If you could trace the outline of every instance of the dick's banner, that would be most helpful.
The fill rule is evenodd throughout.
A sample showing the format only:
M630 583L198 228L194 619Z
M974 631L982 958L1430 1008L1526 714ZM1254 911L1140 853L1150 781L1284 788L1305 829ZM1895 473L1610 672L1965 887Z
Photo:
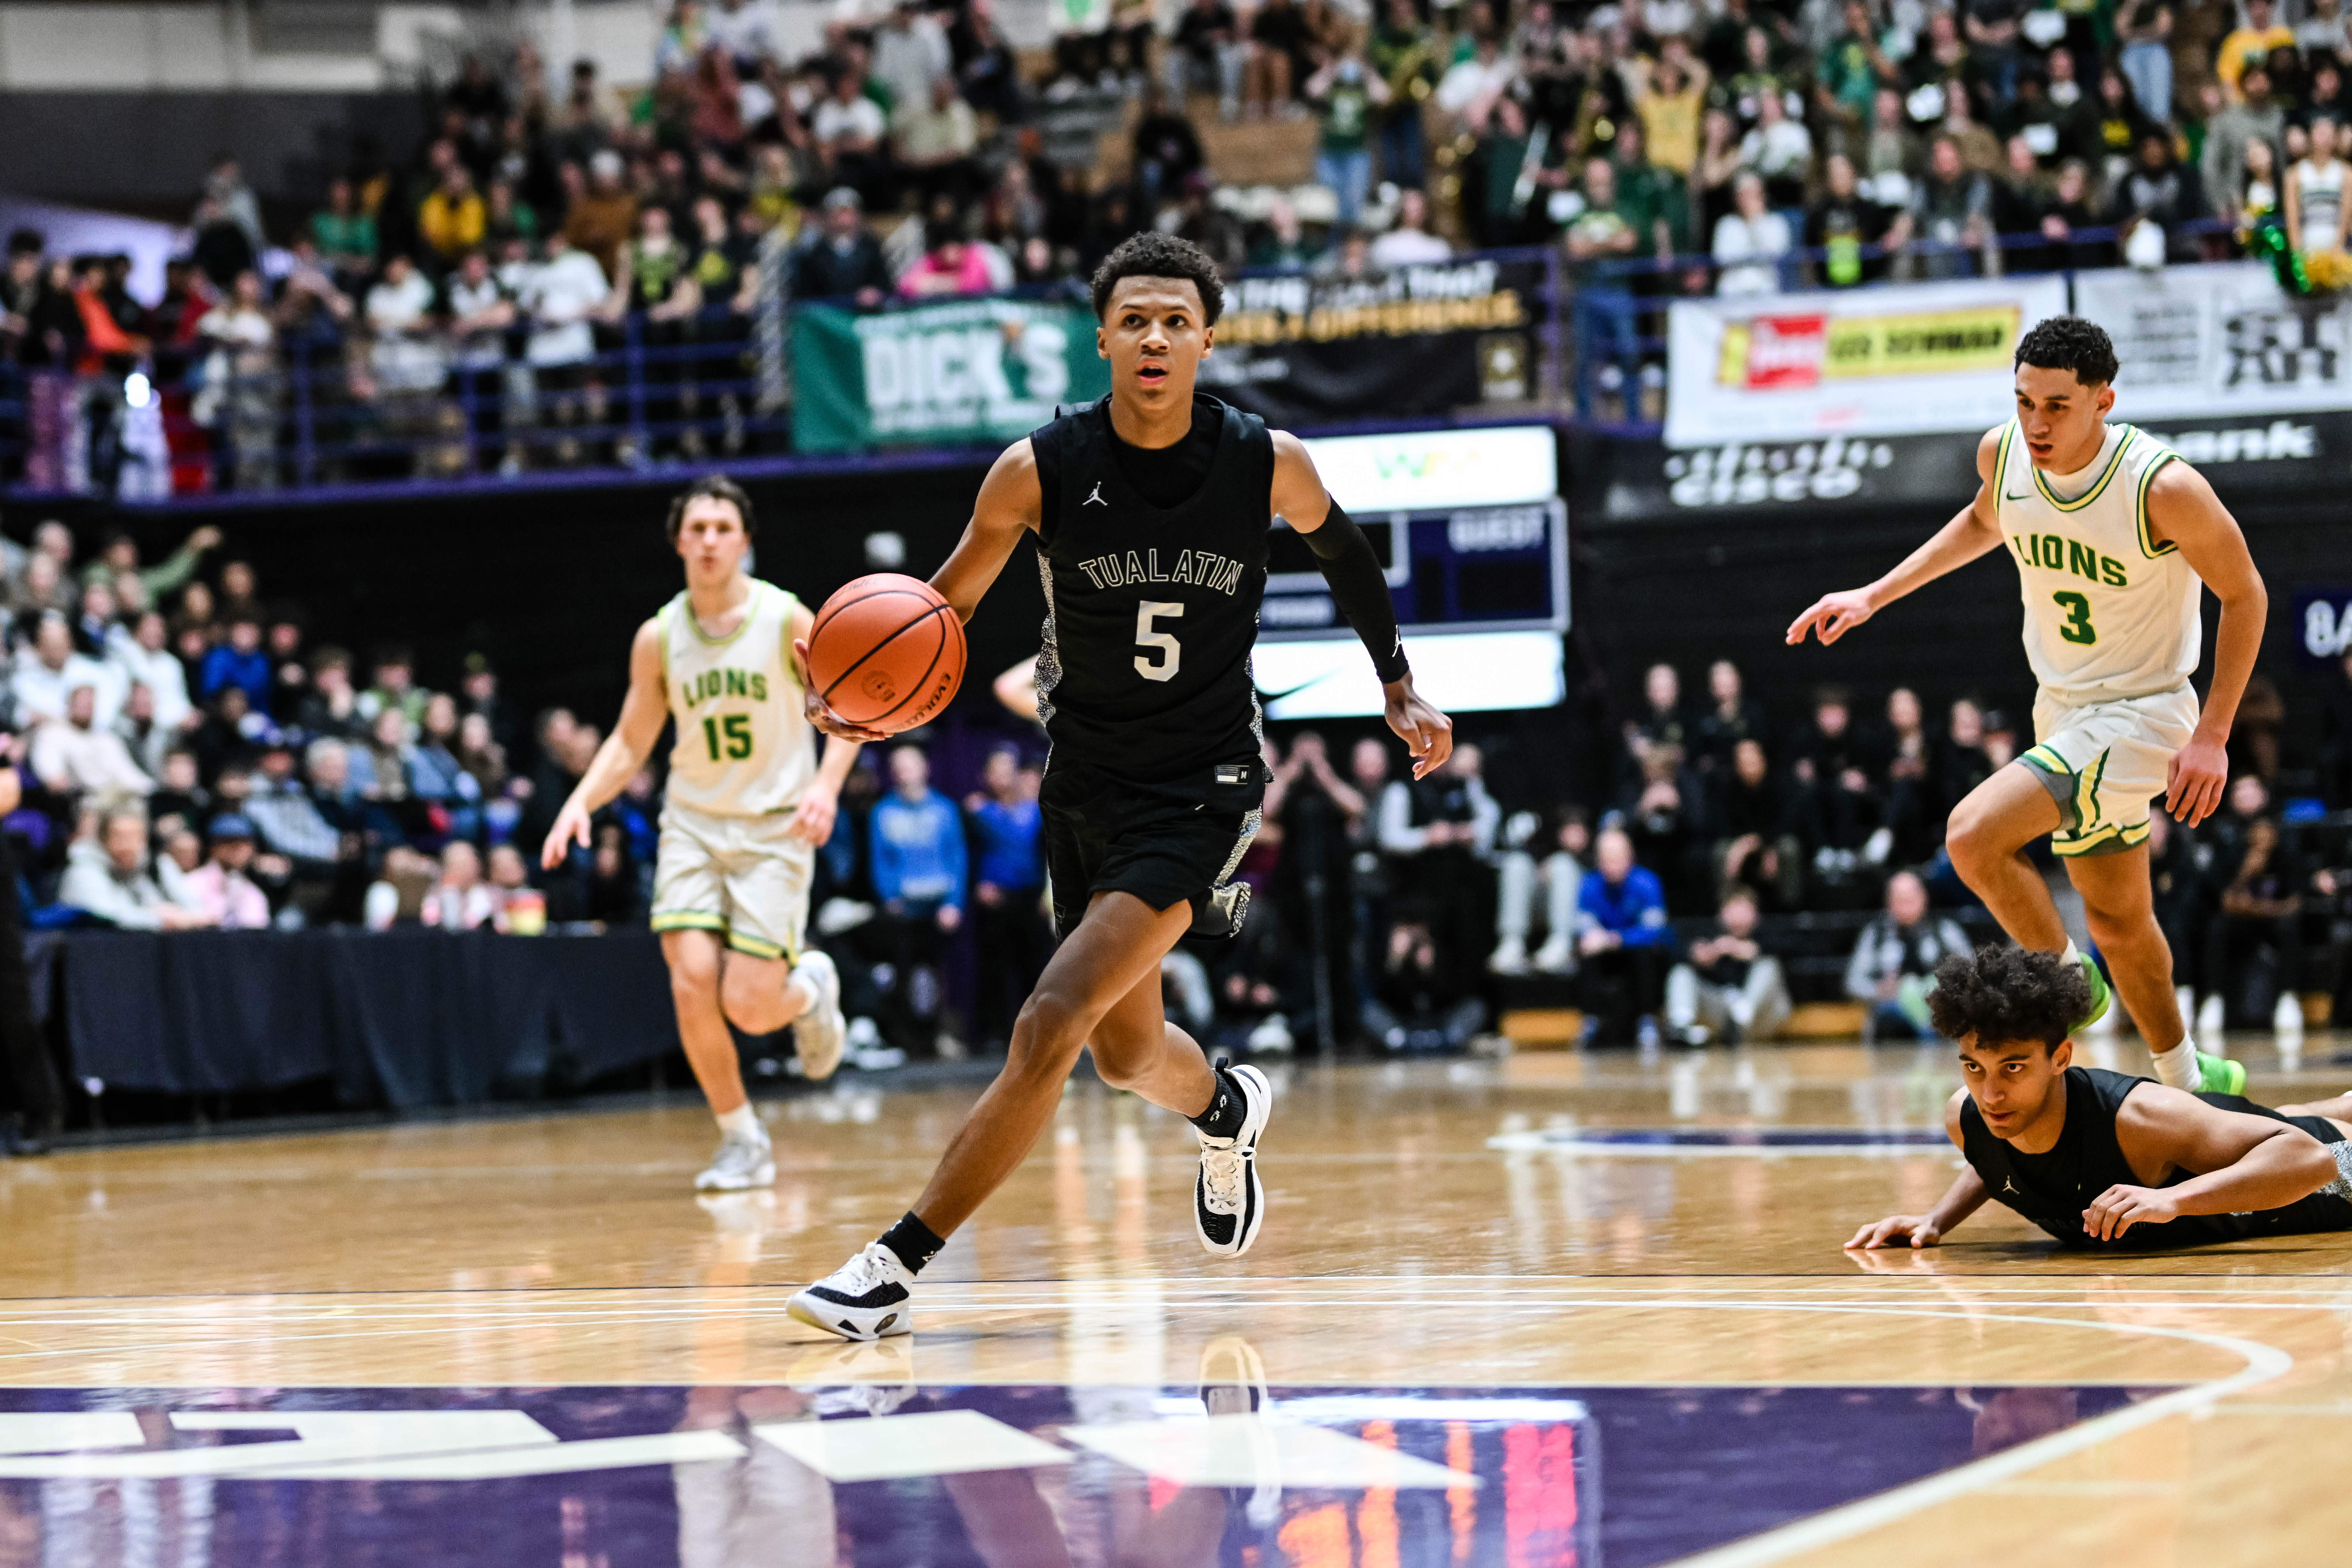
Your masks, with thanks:
M1093 320L1084 307L1064 302L992 299L923 305L866 314L820 303L796 306L791 320L796 388L793 435L797 450L821 452L893 445L945 445L1013 441L1051 418L1055 403L1092 400L1108 390L1108 366L1096 354Z
M1201 389L1280 425L1352 417L1438 414L1484 402L1525 400L1534 395L1530 334L1541 305L1541 264L1474 259L1405 267L1353 279L1296 275L1239 279L1229 284L1213 354L1202 364Z
M1733 440L1800 440L1810 437L1906 435L1986 428L2008 417L2012 408L2011 360L2018 337L2038 321L2067 310L2067 288L2063 275L1718 300L1677 300L1669 308L1669 400L1664 435L1669 446L1696 447Z

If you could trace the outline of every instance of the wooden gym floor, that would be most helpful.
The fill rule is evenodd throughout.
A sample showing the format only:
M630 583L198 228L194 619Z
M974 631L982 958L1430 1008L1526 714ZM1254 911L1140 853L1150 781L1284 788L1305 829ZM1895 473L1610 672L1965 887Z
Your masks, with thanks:
M1856 1259L1838 1245L1864 1219L1929 1204L1956 1164L1935 1131L1954 1069L1939 1049L1814 1046L1665 1058L1531 1052L1502 1060L1276 1069L1283 1096L1262 1153L1270 1219L1247 1259L1210 1260L1190 1233L1191 1135L1180 1120L1079 1082L1034 1158L924 1277L913 1337L860 1348L824 1340L782 1313L785 1290L830 1269L904 1209L976 1088L889 1090L855 1083L765 1104L781 1165L773 1192L697 1199L688 1185L714 1141L707 1115L672 1108L68 1152L0 1165L0 1568L394 1563L803 1568L819 1564L2258 1564L2341 1560L2352 1537L2352 1237L2298 1237L2185 1254L2078 1260L1991 1208L1939 1251ZM2352 1077L2320 1037L2289 1071L2263 1040L2238 1047L2271 1102L2342 1091Z

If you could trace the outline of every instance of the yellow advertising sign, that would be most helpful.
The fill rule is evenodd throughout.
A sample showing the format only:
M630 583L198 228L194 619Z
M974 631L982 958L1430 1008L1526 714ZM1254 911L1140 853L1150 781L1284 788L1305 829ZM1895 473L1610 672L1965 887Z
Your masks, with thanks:
M1843 317L1819 312L1759 317L1725 325L1717 365L1717 384L1759 391L1811 387L1824 382L2006 369L2021 324L2017 304L2002 302L1938 311Z

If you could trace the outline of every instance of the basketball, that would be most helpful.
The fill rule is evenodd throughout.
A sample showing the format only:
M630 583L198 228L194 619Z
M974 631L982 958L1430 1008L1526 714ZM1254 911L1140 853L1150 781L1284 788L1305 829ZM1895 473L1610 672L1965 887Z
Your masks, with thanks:
M848 722L894 734L919 727L939 715L958 689L966 662L965 633L959 615L927 583L908 575L873 574L848 583L829 597L817 615L809 640L809 679L834 712Z

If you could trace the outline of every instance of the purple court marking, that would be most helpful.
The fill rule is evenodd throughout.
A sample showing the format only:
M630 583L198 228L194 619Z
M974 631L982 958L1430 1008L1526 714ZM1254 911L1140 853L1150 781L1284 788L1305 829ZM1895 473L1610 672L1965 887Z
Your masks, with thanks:
M1584 1129L1544 1132L1543 1137L1549 1142L1585 1144L1600 1143L1645 1146L1799 1148L1821 1146L1920 1147L1951 1147L1948 1136L1941 1129L1757 1128L1672 1129Z
M1435 1567L1465 1563L1509 1568L1647 1568L1913 1481L2118 1407L2152 1388L1275 1388L1270 1409L1354 1442L1477 1477L1477 1487L1337 1488L1178 1484L1065 1441L1067 1464L829 1482L755 1434L754 1426L970 1411L1050 1443L1067 1427L1139 1422L1201 1429L1199 1389L1051 1385L937 1387L875 1384L845 1386L254 1390L0 1390L0 1537L47 1568L310 1568L429 1563L440 1568L1084 1568L1130 1556L1232 1568ZM425 1437L337 1439L333 1417L414 1412L474 1413L476 1437L442 1444L443 1479L391 1479ZM189 1430L226 1413L329 1417L302 1435L347 1479L216 1474L294 1433L263 1422L237 1431ZM617 1468L563 1470L614 1441L718 1445L730 1457L646 1463L642 1448L603 1448ZM555 1472L454 1480L446 1469L484 1464L481 1435L497 1427L488 1468L517 1465ZM95 1426L26 1420L26 1416L116 1412ZM514 1415L520 1411L545 1432L517 1447ZM62 1466L84 1472L40 1479L26 1470ZM899 1468L925 1468L910 1443ZM121 1469L181 1470L126 1479Z

